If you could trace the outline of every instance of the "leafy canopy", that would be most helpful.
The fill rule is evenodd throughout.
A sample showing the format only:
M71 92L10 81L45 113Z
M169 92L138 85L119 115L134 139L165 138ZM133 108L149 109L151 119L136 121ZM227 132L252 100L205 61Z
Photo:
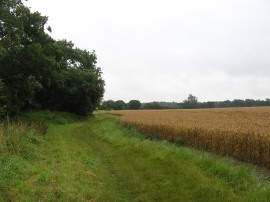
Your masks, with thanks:
M57 41L53 39L45 32L45 28L48 18L37 12L31 13L29 9L21 1L15 0L0 0L0 80L2 80L0 87L0 97L6 97L6 109L9 114L15 114L23 110L35 107L72 112L77 114L86 115L90 113L95 109L103 95L104 91L104 82L101 76L102 73L100 68L96 67L96 57L95 52L90 52L76 48L72 42L65 40ZM6 90L1 90L1 85L5 86ZM51 31L50 27L46 28Z

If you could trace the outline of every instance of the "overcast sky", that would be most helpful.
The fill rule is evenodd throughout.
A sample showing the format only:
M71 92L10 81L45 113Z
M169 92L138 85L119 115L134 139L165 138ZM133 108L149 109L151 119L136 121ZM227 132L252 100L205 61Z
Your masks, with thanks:
M182 101L192 94L198 97L199 101L214 101L230 99L243 99L247 98L260 99L270 98L270 0L151 0L48 0L29 0L25 4L30 7L32 11L37 11L49 17L48 25L52 27L52 37L56 39L65 39L73 41L76 47L90 51L95 50L98 58L98 64L102 69L106 85L105 100L111 99L128 101L132 99L138 99L143 102L148 101Z

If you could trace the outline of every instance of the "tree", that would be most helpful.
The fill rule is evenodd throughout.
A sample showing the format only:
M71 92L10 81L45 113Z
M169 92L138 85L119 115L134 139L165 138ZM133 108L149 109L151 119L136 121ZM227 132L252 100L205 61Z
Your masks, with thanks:
M144 109L161 109L161 107L159 103L157 102L152 102L148 103L145 103L143 106Z
M38 78L41 68L44 68L42 61L40 61L43 49L41 44L46 44L46 38L50 39L44 31L44 26L48 18L42 16L38 13L31 13L29 9L23 5L21 1L13 0L2 0L0 6L0 49L0 79L2 79L5 84L8 93L7 98L9 103L7 107L9 113L16 113L25 108L34 97L34 93L40 86Z
M122 110L126 109L126 103L122 100L117 100L114 104L114 105L113 109L118 110Z
M266 106L270 106L270 99L268 98L266 98L265 101Z
M141 102L138 100L130 100L128 104L128 109L130 109L135 110L140 109L141 105Z
M0 37L0 52L2 53L0 57L0 79L2 79L5 84L8 93L7 97L8 101L8 112L11 114L17 113L22 110L28 108L30 104L35 102L35 92L42 88L41 79L49 76L48 74L56 63L52 54L50 48L55 42L51 37L44 32L44 27L48 18L40 15L39 12L31 13L29 9L23 5L21 1L13 0L2 0L1 3L0 22L2 30Z
M244 107L245 105L245 101L240 99L234 99L232 102L233 107Z
M109 110L114 109L114 103L116 103L112 100L106 100L108 101L103 101L100 107L101 110Z
M101 110L112 110L110 109L117 110L123 110L127 108L126 103L122 100L112 101L114 100L106 100L108 101L103 101L100 107Z
M244 104L246 106L250 107L251 106L255 106L256 105L256 101L253 99L245 99Z
M198 99L197 97L192 95L193 94L189 94L188 98L185 100L184 100L183 104L183 108L190 109L194 108L198 108Z
M218 108L219 107L224 108L228 107L232 107L232 102L230 100L227 100L223 101L219 102Z
M72 42L59 41L54 44L56 61L57 67L50 72L50 76L43 78L41 82L44 88L36 93L36 98L43 108L47 108L55 110L68 111L82 115L86 115L92 112L98 105L104 93L104 81L101 76L102 73L100 68L95 66L96 62L96 56L94 52L91 53L85 50L82 50L75 48Z
M82 115L87 115L95 110L95 109L99 103L99 99L103 96L104 90L103 84L103 80L95 75L92 71L88 70L68 69L70 70L62 70L54 73L50 86L46 86L41 92L40 90L38 97L42 107L44 108L61 111L66 111Z
M60 41L55 41L45 32L45 28L48 18L43 16L37 12L33 13L19 0L2 0L0 3L0 79L4 84L6 90L7 106L7 112L10 114L15 114L25 109L39 106L42 108L65 111L86 115L92 112L100 102L104 92L104 82L101 76L102 73L100 68L96 66L96 57L95 52L90 52L76 48L72 42L64 40Z

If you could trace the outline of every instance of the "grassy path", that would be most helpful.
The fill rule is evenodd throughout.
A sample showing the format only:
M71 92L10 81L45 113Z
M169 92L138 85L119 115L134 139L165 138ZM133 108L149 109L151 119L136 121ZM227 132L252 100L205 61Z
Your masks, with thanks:
M118 126L116 118L105 114L98 114L88 120L67 125L52 125L45 139L36 152L38 156L35 161L31 163L32 168L30 173L21 186L14 190L13 200L28 201L270 201L270 196L269 186L262 186L252 173L251 169L245 166L233 166L229 160L219 160L211 155L177 147L168 143L146 140L133 128L125 129Z

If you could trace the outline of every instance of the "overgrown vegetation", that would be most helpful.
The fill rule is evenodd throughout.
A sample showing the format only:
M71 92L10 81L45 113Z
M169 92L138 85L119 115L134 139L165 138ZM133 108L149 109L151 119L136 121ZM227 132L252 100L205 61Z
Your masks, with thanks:
M22 186L24 181L29 173L31 165L31 161L36 158L38 154L36 152L35 148L41 144L43 138L42 136L46 133L48 125L44 123L41 125L37 123L31 122L11 121L7 119L7 120L1 122L0 125L0 201L7 201L11 199L16 201L16 198L13 198L13 187Z
M2 0L0 3L0 115L7 114L13 115L27 109L36 108L48 109L62 111L67 111L82 115L88 115L95 109L103 95L104 91L104 82L101 76L101 69L96 66L96 56L95 52L90 52L73 47L73 43L66 40L57 41L50 37L46 31L46 25L48 18L37 12L33 13L19 0ZM50 32L51 28L47 26L47 30Z
M30 149L32 144L37 144L41 143L48 130L49 124L54 124L63 125L70 124L76 121L84 120L84 118L73 114L61 112L41 111L32 111L34 112L23 113L19 117L10 119L9 118L5 119L0 122L0 157L6 155L16 155L21 156L27 158L32 156L35 152Z

